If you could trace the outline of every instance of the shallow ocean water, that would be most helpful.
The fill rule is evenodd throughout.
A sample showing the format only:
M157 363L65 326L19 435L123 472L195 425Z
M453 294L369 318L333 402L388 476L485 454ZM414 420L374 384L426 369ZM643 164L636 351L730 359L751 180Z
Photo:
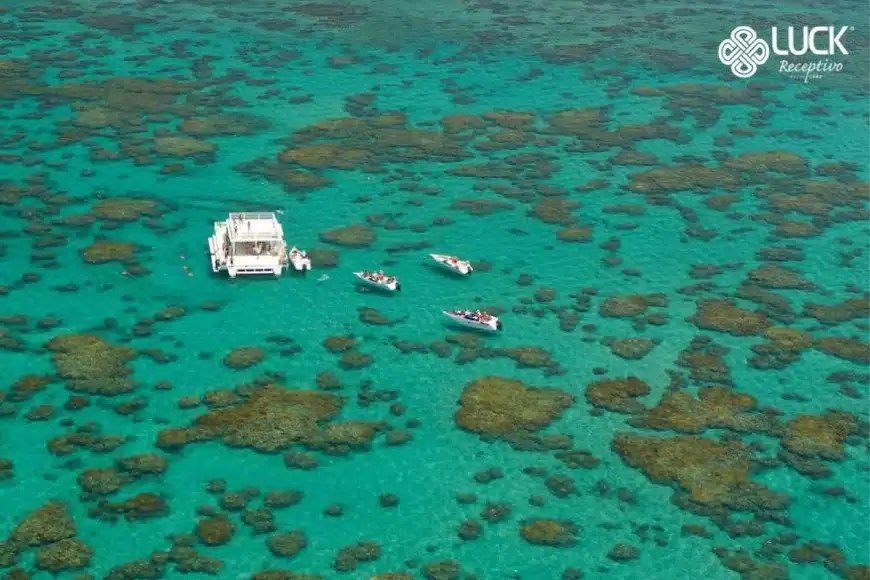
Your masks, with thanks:
M51 549L72 536L69 528L19 543L47 524L28 515L46 505L63 505L88 556L80 564L56 563L61 577L146 578L118 567L152 557L163 577L247 578L266 570L334 578L373 578L391 571L412 578L594 578L867 578L870 510L868 479L868 192L868 7L851 1L833 7L729 5L473 2L373 3L21 2L2 8L0 175L0 458L12 461L0 486L0 566L45 578ZM340 421L382 421L413 438L395 446L379 432L364 449L287 447L268 453L225 445L219 437L173 449L157 446L162 430L185 427L210 410L242 407L252 383L313 390L325 370L342 382ZM736 80L716 58L717 43L737 24L782 25L794 18L828 20L851 24L845 71L806 83L778 74L772 62L750 81ZM335 252L338 265L268 280L230 279L210 272L205 242L214 222L238 210L279 211L289 244ZM477 379L494 376L573 395L571 406L513 432L476 433L456 421L460 398ZM737 407L670 409L672 422L655 430L637 423L664 399L710 387L752 396L759 411L747 420ZM257 488L249 508L260 508L268 490L303 491L299 504L273 509L274 527L256 535L243 519L257 515L223 507L205 485L223 479L229 492ZM168 459L164 473L126 479L97 498L83 493L83 472L148 452ZM440 310L466 306L503 308L504 333L472 340L444 324ZM108 344L135 349L128 364L135 387L117 395L88 394L84 409L68 403L85 388L74 380L122 374ZM721 445L719 461L674 445L658 456L650 441L634 462L615 447L621 435ZM51 452L49 440L96 424L101 434L127 438L117 449ZM356 290L351 271L381 267L403 280L403 293L387 296ZM212 547L193 535L206 505L232 521L232 539ZM353 335L372 364L351 370L323 346L327 337ZM473 259L479 270L467 279L453 279L425 263L431 250ZM518 423L546 406L522 408L496 390L480 408ZM367 223L372 243L353 248L322 239L324 231ZM71 361L51 351L55 336L98 335L107 343L73 352ZM271 554L266 538L294 530L304 531L308 544L292 557ZM556 546L530 543L520 532L529 520L573 523L548 540ZM361 541L377 542L380 554L350 570L339 565L341 549ZM597 459L573 468L534 433L537 429ZM103 239L137 247L105 263L88 263L86 250ZM595 396L595 382L632 376L649 386L640 396L618 382L606 402ZM141 519L127 501L144 492L161 496L166 508ZM263 361L241 370L222 361L236 348L262 348ZM643 356L618 355L612 339L654 340ZM282 453L305 451L319 463L311 471L286 467ZM182 145L214 152L159 151L165 135L185 136ZM328 127L323 140L338 149L306 150L312 126ZM25 397L15 385L32 374L53 380ZM767 503L745 479L788 497L788 506ZM238 428L251 430L276 419L261 408ZM480 523L480 538L462 540L456 530L469 519ZM800 348L773 341L780 327L799 334ZM361 308L375 309L390 322L372 325L359 317ZM561 241L569 225L589 228L585 240ZM240 388L241 398L228 404L209 392ZM474 475L498 467L503 476L481 484ZM295 165L277 156L294 148L305 153ZM560 117L555 113L590 109L601 116ZM456 114L472 130L445 131ZM105 199L127 203L121 214L106 211ZM382 493L399 497L395 508L378 505ZM463 343L442 356L445 338ZM323 514L334 503L345 511L338 517ZM279 171L304 171L287 181Z

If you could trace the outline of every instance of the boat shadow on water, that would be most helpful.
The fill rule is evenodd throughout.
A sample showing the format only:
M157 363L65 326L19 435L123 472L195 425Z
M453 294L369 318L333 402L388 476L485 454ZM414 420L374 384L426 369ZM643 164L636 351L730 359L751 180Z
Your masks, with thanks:
M393 296L401 291L394 291L383 287L367 284L359 280L355 285L357 293L381 296Z

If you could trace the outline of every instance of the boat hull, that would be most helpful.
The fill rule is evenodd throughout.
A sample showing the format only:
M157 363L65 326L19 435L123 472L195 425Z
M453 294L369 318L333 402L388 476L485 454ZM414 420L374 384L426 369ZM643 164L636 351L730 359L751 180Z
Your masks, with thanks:
M388 292L396 292L401 291L401 283L397 280L388 284L377 282L370 280L363 276L362 272L354 272L354 276L359 280L359 282L369 287Z
M443 311L443 314L453 322L458 325L467 328L490 333L495 333L500 331L504 328L499 318L494 317L489 321L485 323L469 320L460 316L455 315L452 313L447 311Z
M283 270L283 266L279 265L272 267L258 267L254 266L234 267L230 266L226 269L230 278L234 278L241 275L244 276L254 275L252 276L272 275L276 277L281 277Z
M260 264L254 263L246 263L234 262L222 249L219 239L213 236L208 239L212 271L215 273L226 272L230 278L234 278L240 275L273 275L280 278L284 268L280 261L276 263L274 260L266 261Z
M212 236L208 238L208 242L211 266L214 273L217 273L224 269L223 266L223 262L220 256L219 243L216 238L216 236Z

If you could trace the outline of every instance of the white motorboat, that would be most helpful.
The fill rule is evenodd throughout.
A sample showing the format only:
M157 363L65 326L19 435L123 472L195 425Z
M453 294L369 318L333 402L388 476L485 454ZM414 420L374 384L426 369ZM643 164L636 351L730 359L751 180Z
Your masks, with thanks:
M310 271L312 266L311 261L305 250L299 250L294 246L289 253L289 258L290 262L296 271L301 272L305 272Z
M443 314L459 325L470 328L491 332L501 331L503 327L502 323L498 317L480 311L460 310L443 311Z
M430 254L430 257L437 263L444 268L461 275L467 275L471 273L473 269L469 261L460 260L455 256L436 254Z
M391 292L401 291L401 282L395 277L386 275L382 272L373 272L361 271L353 273L360 281L369 286Z

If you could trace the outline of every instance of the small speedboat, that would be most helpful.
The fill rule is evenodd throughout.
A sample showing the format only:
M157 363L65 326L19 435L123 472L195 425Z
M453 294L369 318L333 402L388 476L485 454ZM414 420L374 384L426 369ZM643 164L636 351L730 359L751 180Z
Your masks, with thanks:
M310 271L312 266L310 258L308 256L306 251L297 249L295 246L289 251L289 260L295 270L301 272Z
M470 328L491 332L501 331L503 327L502 323L498 317L480 311L460 310L455 310L451 311L443 311L443 314L459 325Z
M385 275L383 272L376 272L360 271L353 274L363 283L369 286L391 292L401 291L401 284L397 277Z
M455 256L436 254L430 254L430 257L437 263L444 268L461 275L467 275L471 273L473 269L469 261L461 260Z

